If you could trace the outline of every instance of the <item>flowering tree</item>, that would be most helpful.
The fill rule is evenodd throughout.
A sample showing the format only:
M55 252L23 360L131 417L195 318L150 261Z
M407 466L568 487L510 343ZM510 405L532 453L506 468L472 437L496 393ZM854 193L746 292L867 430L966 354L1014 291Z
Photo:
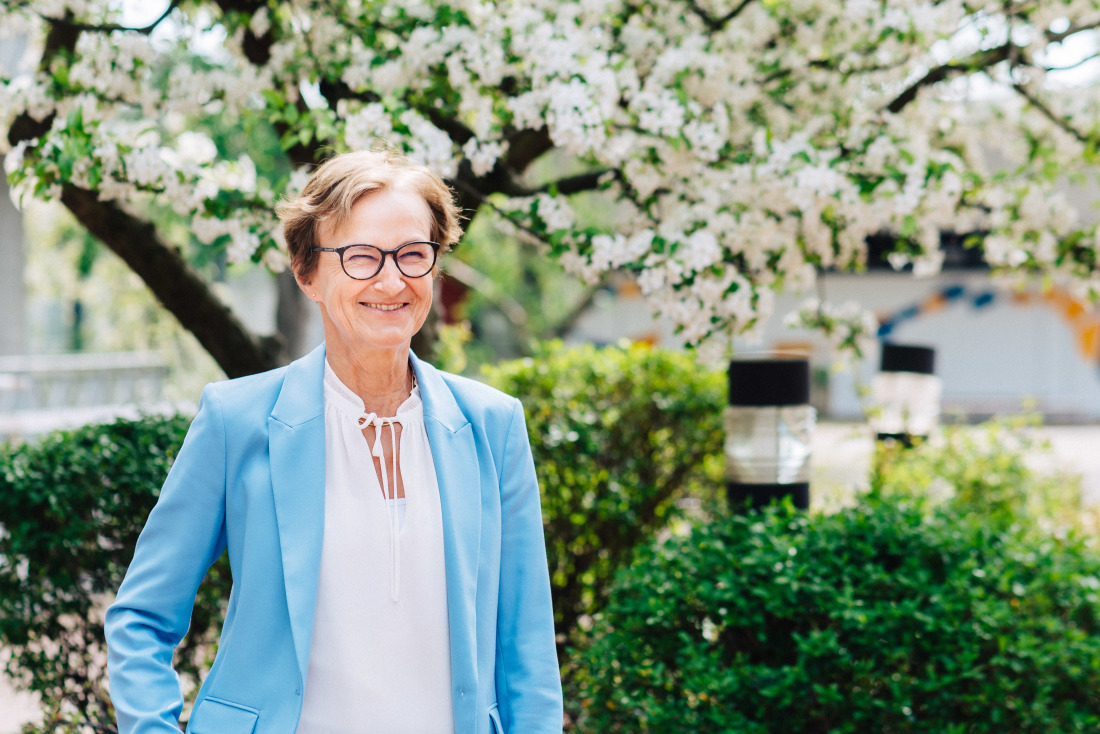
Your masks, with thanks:
M183 218L202 247L224 250L230 261L253 260L286 267L272 210L275 199L300 187L311 165L330 152L387 141L445 174L466 207L542 241L567 269L589 280L615 269L632 270L653 306L679 325L684 342L751 329L769 315L774 292L809 287L821 269L860 269L868 235L889 231L898 238L893 263L932 273L940 267L940 231L974 233L992 267L1018 273L1039 272L1071 283L1082 295L1100 296L1096 225L1078 217L1059 192L1061 181L1095 175L1100 145L1100 96L1096 90L1100 0L527 0L428 0L388 3L369 0L173 0L135 28L110 0L3 0L0 28L29 38L38 68L7 78L0 88L0 122L11 145L5 167L17 192L60 201L127 263L232 376L265 368L279 360L275 346L238 323L176 251L181 243L149 213L159 207ZM198 115L240 131L273 130L289 165L259 164L253 147L228 155L192 124ZM598 215L577 213L576 194L593 191L601 197ZM806 318L831 322L823 306Z

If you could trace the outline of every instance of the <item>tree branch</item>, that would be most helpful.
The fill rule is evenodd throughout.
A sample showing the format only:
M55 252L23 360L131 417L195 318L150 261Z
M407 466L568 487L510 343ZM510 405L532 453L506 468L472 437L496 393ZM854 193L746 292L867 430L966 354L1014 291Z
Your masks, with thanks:
M961 61L947 63L932 69L926 73L924 77L915 82L885 108L892 113L898 113L906 106L915 99L920 90L926 86L930 86L956 74L987 68L1000 62L1009 59L1018 48L1015 44L1007 43L1001 46L975 53Z
M566 177L543 185L529 193L547 192L554 188L561 194L567 195L597 189L600 183L600 179L609 173L616 173L610 169L604 169Z
M1094 55L1087 56L1072 64L1065 66L1038 66L1045 72L1058 72L1071 70L1079 67L1087 63L1096 59L1100 54L1092 54Z
M698 3L698 0L686 0L688 6L696 16L700 18L712 32L722 30L724 26L739 15L754 0L744 0L737 6L718 19L713 16Z
M512 219L507 212L503 211L489 200L488 196L467 181L459 178L449 181L459 197L460 204L464 210L475 211L482 204L487 205L500 216L538 242L546 242L542 236L532 229Z
M193 334L230 378L271 369L280 363L280 341L274 337L255 337L213 293L205 282L197 275L178 251L160 238L154 225L123 210L116 203L100 201L95 193L67 184L62 191L61 201L88 230L121 258L145 283L165 308L175 316L182 326Z
M554 147L547 128L543 127L536 130L518 130L508 136L509 148L505 157L506 164L513 170L521 173L536 159Z
M39 14L41 18L53 26L63 26L73 31L82 32L113 32L117 31L132 32L144 35L149 35L180 5L182 0L172 0L164 12L158 18L148 25L143 27L130 27L112 23L104 24L92 24L76 23L69 14L61 19Z
M558 322L547 329L542 338L564 338L580 319L591 307L598 293L607 287L607 274L604 274L598 283L588 287L583 296L574 303L569 312Z
M609 173L618 175L618 171L611 169L603 169L565 177L534 188L520 186L508 171L502 171L499 165L485 178L476 178L470 173L468 164L464 162L460 167L457 179L462 181L464 185L478 192L479 202L489 195L495 193L502 193L512 197L525 197L556 190L558 194L567 195L598 189L602 178Z
M1057 33L1048 31L1044 34L1049 43L1060 43L1070 36L1086 30L1092 30L1100 28L1100 21L1084 25L1075 25L1071 24L1066 30Z
M528 315L524 307L490 278L463 261L449 256L443 266L446 276L479 293L497 310L522 334L526 334Z
M1013 85L1013 89L1022 96L1030 104L1051 122L1076 139L1081 143L1086 144L1090 142L1091 138L1073 126L1067 119L1056 114L1044 103L1031 93L1022 85L1017 83Z

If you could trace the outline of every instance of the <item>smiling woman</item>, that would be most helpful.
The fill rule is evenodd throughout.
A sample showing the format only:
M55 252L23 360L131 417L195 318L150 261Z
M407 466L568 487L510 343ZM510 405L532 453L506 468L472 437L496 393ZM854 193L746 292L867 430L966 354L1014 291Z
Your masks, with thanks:
M319 239L323 246L310 249L323 254L311 274L296 269L298 281L305 294L320 306L330 363L337 372L357 381L361 377L373 381L390 369L404 375L408 372L407 354L393 355L393 347L407 346L426 318L433 302L431 268L435 258L434 242L423 248L417 245L428 239L432 228L432 215L424 199L408 183L401 182L357 199L343 220L322 224ZM397 251L414 268L408 274L399 265ZM383 410L396 409L397 405L384 405ZM393 252L394 258L386 258L383 252Z
M197 696L187 731L199 734L242 732L476 734L561 732L562 702L538 488L520 401L478 383L437 371L411 354L411 340L430 312L436 260L461 234L452 193L436 173L389 152L357 152L334 157L316 170L298 198L279 207L296 282L321 311L326 344L286 368L210 386L137 546L133 562L106 619L112 694L121 731L176 731L183 698L168 661L187 627L196 588L209 566L227 547L234 583L217 657Z

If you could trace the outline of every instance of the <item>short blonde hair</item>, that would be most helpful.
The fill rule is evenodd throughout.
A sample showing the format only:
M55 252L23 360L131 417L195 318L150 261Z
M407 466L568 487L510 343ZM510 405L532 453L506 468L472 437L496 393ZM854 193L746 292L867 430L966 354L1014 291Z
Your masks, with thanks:
M312 248L321 245L318 238L321 225L339 227L350 215L351 208L363 196L397 186L407 186L423 198L431 213L430 238L441 245L441 252L447 252L462 235L458 208L453 193L437 173L397 153L386 149L344 153L329 158L314 171L298 197L278 204L276 212L282 223L292 267L298 277L310 277L316 269L319 256Z

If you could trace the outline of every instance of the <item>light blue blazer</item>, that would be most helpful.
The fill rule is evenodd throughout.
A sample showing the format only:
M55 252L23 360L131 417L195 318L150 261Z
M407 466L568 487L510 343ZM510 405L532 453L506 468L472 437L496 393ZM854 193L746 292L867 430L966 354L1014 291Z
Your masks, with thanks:
M173 651L187 631L196 591L210 565L228 548L233 584L217 656L198 694L187 729L194 734L294 734L299 719L309 662L324 528L325 450L322 347L282 369L207 386L195 419L138 542L131 566L106 617L110 687L121 734L175 732L184 700L171 663ZM538 488L520 402L480 383L439 371L411 357L423 400L426 429L438 477L442 511L455 728L456 734L561 734L562 701Z

